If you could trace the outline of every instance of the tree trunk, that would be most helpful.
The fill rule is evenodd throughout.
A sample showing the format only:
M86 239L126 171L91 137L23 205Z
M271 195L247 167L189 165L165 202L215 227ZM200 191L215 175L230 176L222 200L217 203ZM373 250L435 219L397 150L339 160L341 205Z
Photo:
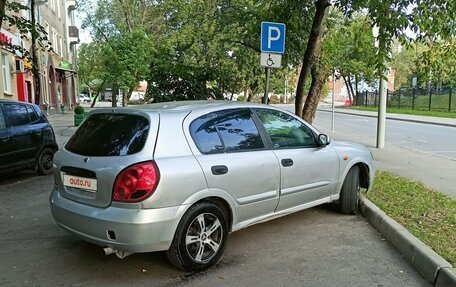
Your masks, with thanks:
M251 92L249 93L247 98L247 102L251 102L252 99L254 95L253 91L249 91Z
M91 104L91 108L93 108L94 107L97 100L99 96L100 92L103 88L105 83L107 80L108 79L104 79L102 83L97 90L96 96L94 98Z
M353 92L351 88L351 84L349 83L350 81L346 79L350 77L347 77L343 75L342 76L342 77L344 81L345 85L347 89L348 94L350 103L352 102L352 94Z
M247 101L248 97L248 85L246 84L244 88L244 99L243 100L244 102Z
M358 97L359 93L358 86L359 79L358 75L355 75L355 90L354 105L357 105Z
M351 102L351 98L352 96L348 81L346 77L347 76L343 76L342 74L342 77L344 81L344 83L346 87L349 99Z
M119 89L115 83L112 87L112 98L111 96L112 103L112 107L117 107L117 98L119 93Z
M355 94L351 80L351 77L352 76L348 75L348 83L351 93L352 97L350 99L349 97L350 105L354 104L353 103L353 100L355 96Z
M122 106L125 107L127 106L128 102L131 97L132 93L134 89L135 88L129 88L127 92L127 90L123 90Z
M251 102L251 101L256 94L258 90L259 84L257 80L256 80L250 84L250 94L248 96L247 101L250 102Z
M316 110L318 105L322 90L326 82L329 75L328 71L322 68L317 64L312 67L311 72L311 76L312 80L310 90L306 100L305 106L303 112L303 119L312 125L312 123L315 117Z
M320 64L320 59L322 51L322 36L325 28L320 29L320 34L315 45L315 52L312 60L311 73L311 84L309 92L306 98L305 104L302 113L302 118L308 122L312 123L315 116L316 110L320 99L321 91L329 75L329 69ZM325 12L325 18L327 13Z
M0 0L0 27L2 27L3 19L3 18L5 14L6 0Z
M36 42L38 37L38 32L36 28L36 24L35 13L31 12L31 37L32 42L31 46L32 54L32 72L35 85L34 84L35 90L34 88L35 100L35 104L40 105L41 101L41 80L39 70L39 65ZM30 6L31 11L35 11L35 0L32 0L31 3L31 8Z
M302 117L303 110L304 106L304 91L306 79L309 73L316 48L318 40L321 37L320 32L323 26L325 16L327 9L331 4L328 0L319 0L315 2L316 8L315 14L313 20L312 26L303 60L301 69L297 85L296 96L295 111L296 115Z
M129 88L127 96L127 101L129 101L131 97L134 90L134 87L130 87L132 88Z

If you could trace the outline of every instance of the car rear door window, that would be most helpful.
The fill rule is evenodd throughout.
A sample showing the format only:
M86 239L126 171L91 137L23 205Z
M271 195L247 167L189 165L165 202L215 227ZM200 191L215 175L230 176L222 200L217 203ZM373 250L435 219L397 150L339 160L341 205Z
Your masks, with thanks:
M283 112L269 109L254 109L255 113L263 124L270 138L275 149L280 148L309 147L315 147L317 144L314 133L310 128L295 118Z
M265 146L262 140L259 132L251 116L251 111L248 109L242 109L240 110L228 110L211 113L203 116L193 121L190 126L190 130L193 138L199 150L203 153L209 153L230 152L263 149Z
M25 125L29 123L30 121L28 113L26 108L25 105L19 104L4 104L4 106L5 114L8 120L8 124L10 127L17 126Z
M149 120L143 116L127 114L94 114L90 116L85 120L64 147L71 152L82 155L91 156L117 156L130 155L138 152L142 150L146 141L150 126Z

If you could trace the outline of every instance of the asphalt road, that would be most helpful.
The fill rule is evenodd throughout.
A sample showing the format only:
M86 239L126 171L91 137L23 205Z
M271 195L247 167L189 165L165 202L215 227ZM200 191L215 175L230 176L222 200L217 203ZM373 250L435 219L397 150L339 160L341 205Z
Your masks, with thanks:
M403 148L456 161L456 128L443 126L393 120L386 120L386 131L385 140L390 144ZM335 130L342 133L368 137L372 139L372 145L375 145L377 132L377 119L375 118L336 113L335 116ZM316 126L331 127L331 112L318 111L314 123Z
M0 286L189 286L431 286L413 267L360 216L345 216L338 213L332 205L314 208L245 229L231 234L225 254L220 263L210 270L197 274L190 274L176 270L168 263L163 253L134 254L122 260L114 256L103 256L101 248L76 239L62 230L54 222L49 211L48 198L53 182L52 176L40 177L28 172L10 176L7 181L0 181L0 245Z
M456 128L450 127L427 124L395 120L386 120L386 130L385 141L389 144L402 148L426 154L456 161ZM356 139L360 138L364 138L368 140L366 144L373 147L376 145L377 127L377 118L339 113L335 112L335 130L337 134L342 134L349 135ZM327 131L331 129L332 116L330 111L317 111L313 125L323 131ZM280 105L280 108L294 112L294 105Z

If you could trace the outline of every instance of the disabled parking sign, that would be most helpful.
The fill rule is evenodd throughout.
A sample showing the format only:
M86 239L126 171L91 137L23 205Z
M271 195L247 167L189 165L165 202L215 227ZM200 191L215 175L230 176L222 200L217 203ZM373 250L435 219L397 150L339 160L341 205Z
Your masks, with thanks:
M285 34L286 28L285 24L281 23L267 22L261 22L261 52L265 52L282 54L285 50Z

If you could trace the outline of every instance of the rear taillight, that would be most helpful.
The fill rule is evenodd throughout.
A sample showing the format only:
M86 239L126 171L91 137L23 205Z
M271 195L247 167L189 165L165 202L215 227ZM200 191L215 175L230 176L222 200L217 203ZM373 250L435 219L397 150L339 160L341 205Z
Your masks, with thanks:
M113 201L124 202L139 202L151 196L155 190L159 181L159 172L158 168L154 162L144 162L130 166L121 171L115 180L112 198Z

